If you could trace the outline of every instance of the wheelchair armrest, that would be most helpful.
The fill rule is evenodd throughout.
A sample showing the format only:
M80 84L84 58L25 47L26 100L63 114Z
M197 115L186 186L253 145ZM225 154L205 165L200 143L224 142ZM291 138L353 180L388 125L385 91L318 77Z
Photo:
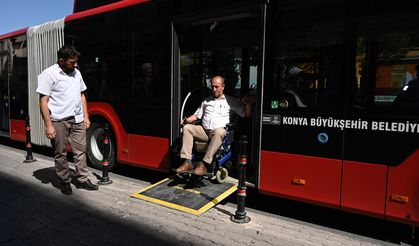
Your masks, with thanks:
M187 124L200 125L202 121L203 120L199 119L195 121L189 123L185 123L185 119L186 119L185 117L184 120L182 122L181 127L182 127Z
M192 122L189 124L197 125L201 125L202 121L203 120L199 119L197 120Z
M224 127L227 131L231 131L236 129L237 127L237 125L233 123L229 123Z

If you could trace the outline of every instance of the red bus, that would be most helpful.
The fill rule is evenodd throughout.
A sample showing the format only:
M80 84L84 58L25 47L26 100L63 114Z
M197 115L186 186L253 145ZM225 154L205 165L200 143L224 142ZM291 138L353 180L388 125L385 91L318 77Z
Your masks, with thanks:
M119 163L167 172L178 165L179 124L182 112L187 115L193 112L206 92L212 74L223 74L226 78L226 93L238 97L252 94L256 100L252 118L239 120L239 133L249 136L248 181L264 193L419 226L419 115L417 87L415 66L419 63L419 23L416 19L419 3L412 0L368 0L364 1L346 0L293 1L277 0L155 0L83 1L75 1L74 13L62 19L0 36L1 134L23 142L25 133L24 118L30 114L33 143L47 146L35 91L37 74L55 61L56 50L63 44L74 45L82 54L79 65L88 87L89 112L93 123L88 132L88 154L91 165L98 167L102 156L98 140L103 132L102 123L109 123L112 132L110 160L112 166ZM183 110L183 101L192 89L193 94Z

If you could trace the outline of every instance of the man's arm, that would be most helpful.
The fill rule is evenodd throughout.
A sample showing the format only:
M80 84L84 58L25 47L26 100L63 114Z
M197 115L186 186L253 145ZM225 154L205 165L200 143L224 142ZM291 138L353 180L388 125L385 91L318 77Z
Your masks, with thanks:
M84 92L81 92L81 99L82 107L84 118L83 125L84 123L84 128L86 129L90 127L90 122L88 113L87 108L87 102Z
M195 114L192 115L186 118L182 119L180 124L182 125L191 123L199 119L198 118Z
M55 129L52 124L52 122L50 116L50 112L48 106L49 96L43 95L41 95L40 98L39 102L41 114L43 118L46 129L45 130L46 135L48 139L54 139L56 135L56 133Z
M192 123L199 119L199 117L203 118L202 117L201 113L203 109L203 101L200 106L195 112L195 113L190 116L186 118L182 119L181 120L180 124L182 125Z

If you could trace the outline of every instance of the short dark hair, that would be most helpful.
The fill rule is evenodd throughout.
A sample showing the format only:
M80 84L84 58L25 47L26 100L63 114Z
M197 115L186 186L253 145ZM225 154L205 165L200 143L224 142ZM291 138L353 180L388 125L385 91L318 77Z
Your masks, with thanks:
M57 54L58 59L62 59L67 60L70 58L72 58L80 56L80 52L79 52L72 46L63 45L58 51Z

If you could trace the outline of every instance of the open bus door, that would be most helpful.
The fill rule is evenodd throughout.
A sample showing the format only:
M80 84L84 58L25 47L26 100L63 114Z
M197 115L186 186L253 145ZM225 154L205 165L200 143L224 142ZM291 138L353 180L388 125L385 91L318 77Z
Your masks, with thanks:
M26 35L20 35L9 38L0 41L0 135L10 137L15 140L24 140L24 121L27 114L27 110L28 106L27 99L28 94L27 89L27 54Z
M1 105L0 106L0 135L9 136L9 116L10 118L9 111L10 106L9 95L9 83L11 74L10 73L10 56L6 46L7 39L1 47L0 45L0 101Z
M259 105L263 78L262 64L263 66L264 27L265 5L253 5L237 9L206 12L185 16L177 16L172 23L172 100L173 104L172 113L171 145L175 146L179 143L180 133L179 123L182 117L187 117L194 113L204 97L210 95L211 76L219 74L225 77L225 94L238 98L249 95L254 97L257 103L254 104L252 118L238 119L238 132L234 146L238 145L239 135L246 134L249 140L248 151L248 181L257 183L260 146L259 122L260 116L260 109L255 105ZM183 101L191 90L193 92L182 110ZM172 167L179 166L179 160L173 157ZM237 151L233 153L235 161L237 155Z

